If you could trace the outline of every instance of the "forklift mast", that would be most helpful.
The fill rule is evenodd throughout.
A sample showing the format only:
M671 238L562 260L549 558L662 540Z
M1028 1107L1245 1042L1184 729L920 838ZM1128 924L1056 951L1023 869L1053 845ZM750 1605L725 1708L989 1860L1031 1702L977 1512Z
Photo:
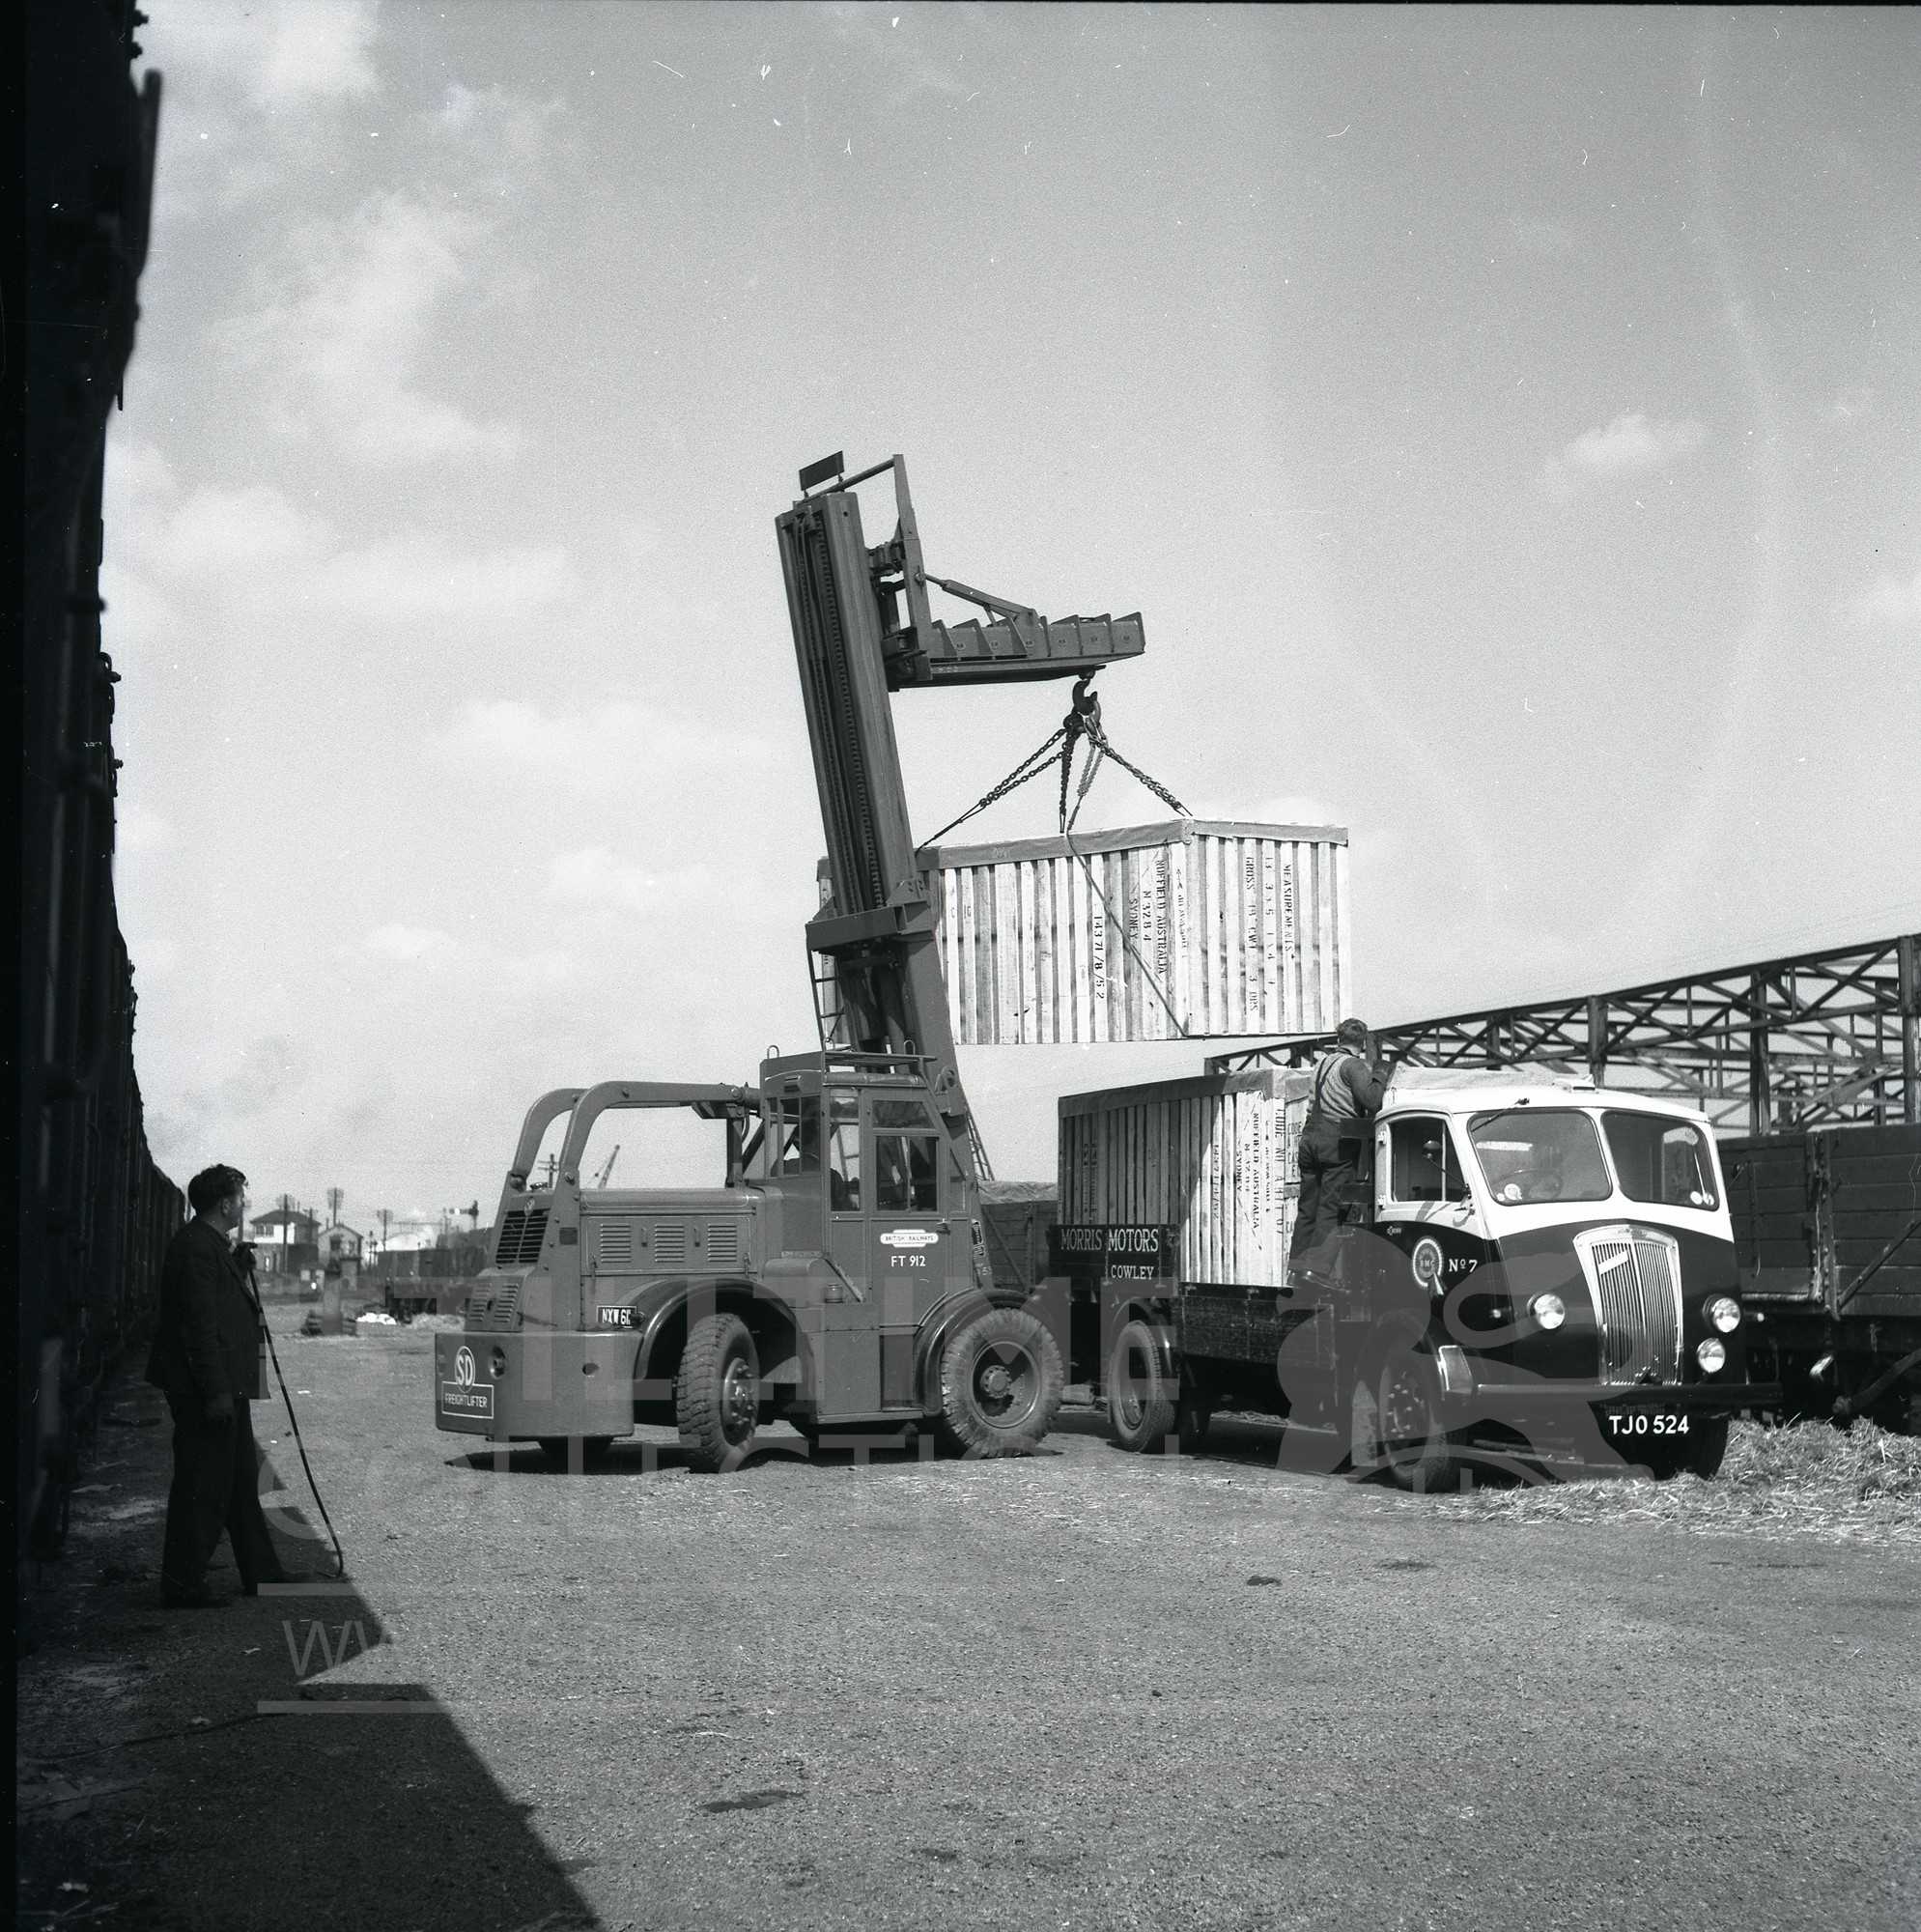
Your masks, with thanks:
M777 525L825 831L832 895L805 929L809 950L832 960L840 1005L833 1020L818 1009L823 1053L880 1057L876 1065L918 1059L962 1171L977 1183L974 1132L961 1083L936 943L935 920L911 831L889 698L902 688L1082 676L1144 650L1141 616L1046 619L1032 609L927 573L901 455L847 478L838 453L799 472L803 495ZM868 548L854 486L892 470L898 520L890 541ZM981 608L989 619L946 623L930 613L929 585Z

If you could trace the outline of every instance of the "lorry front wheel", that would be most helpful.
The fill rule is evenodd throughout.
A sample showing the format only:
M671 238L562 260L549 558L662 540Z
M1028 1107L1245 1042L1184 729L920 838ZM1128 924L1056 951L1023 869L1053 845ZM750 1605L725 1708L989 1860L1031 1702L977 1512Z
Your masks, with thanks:
M1131 1452L1158 1451L1176 1419L1178 1384L1166 1367L1161 1334L1148 1321L1137 1318L1125 1323L1116 1335L1107 1365L1106 1386L1110 1437L1118 1447Z
M1397 1487L1410 1492L1430 1492L1448 1487L1456 1469L1443 1419L1439 1375L1432 1357L1416 1352L1411 1335L1389 1338L1353 1389L1350 1410L1350 1456L1356 1475L1384 1472Z
M760 1403L757 1352L751 1335L740 1318L726 1313L704 1316L690 1331L682 1357L676 1391L676 1418L680 1439L693 1469L714 1474L738 1468L748 1456L756 1431Z
M946 1346L941 1361L941 1437L949 1449L975 1459L1027 1452L1044 1437L1059 1408L1064 1389L1062 1367L1053 1337L1036 1318L1023 1310L995 1308L966 1325Z
M1652 1448L1642 1460L1655 1481L1665 1481L1686 1471L1708 1480L1717 1476L1726 1454L1730 1426L1730 1418L1697 1415L1691 1418L1689 1434L1684 1437L1666 1438L1657 1448Z

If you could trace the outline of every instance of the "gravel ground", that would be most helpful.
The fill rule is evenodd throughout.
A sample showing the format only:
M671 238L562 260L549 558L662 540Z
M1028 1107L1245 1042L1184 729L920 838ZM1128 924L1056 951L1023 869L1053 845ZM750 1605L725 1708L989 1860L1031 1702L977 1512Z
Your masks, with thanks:
M660 1434L571 1477L527 1451L471 1460L431 1425L430 1337L401 1333L279 1343L314 1462L354 1577L339 1597L265 1598L212 1613L161 1612L154 1593L166 1453L156 1396L128 1388L76 1513L71 1552L34 1602L41 1644L20 1665L23 1924L561 1932L566 1928L1151 1928L1681 1926L1913 1928L1921 1876L1915 1811L1921 1563L1900 1540L1869 1546L1761 1516L1737 1524L1539 1518L1277 1470L1275 1427L1229 1424L1208 1457L1129 1459L1072 1418L1032 1460L988 1463L843 1454L809 1463L782 1432L767 1459L733 1478L695 1477ZM283 1439L268 1454L296 1488L299 1465Z

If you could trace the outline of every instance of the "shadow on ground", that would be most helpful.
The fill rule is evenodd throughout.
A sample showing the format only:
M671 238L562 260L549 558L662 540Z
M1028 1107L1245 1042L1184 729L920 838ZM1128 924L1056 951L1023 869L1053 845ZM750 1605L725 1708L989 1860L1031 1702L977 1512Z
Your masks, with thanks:
M327 1684L329 1672L386 1642L378 1610L351 1582L295 1584L202 1612L161 1608L156 1575L170 1457L164 1399L142 1383L117 1389L94 1463L80 1483L65 1556L24 1579L16 1707L16 1923L23 1927L88 1924L163 1932L360 1932L372 1926L401 1932L587 1932L599 1922L530 1824L527 1806L511 1803L427 1686L406 1683ZM280 1512L276 1537L289 1569L332 1571L325 1543L297 1539L307 1525L295 1512ZM224 1544L211 1580L225 1591L236 1587Z

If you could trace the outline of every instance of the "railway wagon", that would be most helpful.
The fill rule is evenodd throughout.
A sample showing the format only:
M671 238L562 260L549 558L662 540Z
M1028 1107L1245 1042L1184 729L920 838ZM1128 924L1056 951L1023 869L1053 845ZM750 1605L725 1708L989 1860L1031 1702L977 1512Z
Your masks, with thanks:
M15 1567L60 1553L76 1469L113 1365L139 1337L152 1312L161 1251L185 1213L181 1193L152 1160L132 1057L136 996L112 893L116 780L113 739L115 671L101 642L102 469L107 422L130 355L147 236L159 80L151 73L137 91L128 74L137 14L127 0L34 0L27 10L23 230L36 326L19 333L25 379L19 821L21 893L17 927L15 1170Z
M1789 1412L1847 1419L1865 1414L1888 1429L1921 1431L1921 1124L1845 1125L1721 1142L1743 1297L1755 1311L1754 1350L1782 1389Z

